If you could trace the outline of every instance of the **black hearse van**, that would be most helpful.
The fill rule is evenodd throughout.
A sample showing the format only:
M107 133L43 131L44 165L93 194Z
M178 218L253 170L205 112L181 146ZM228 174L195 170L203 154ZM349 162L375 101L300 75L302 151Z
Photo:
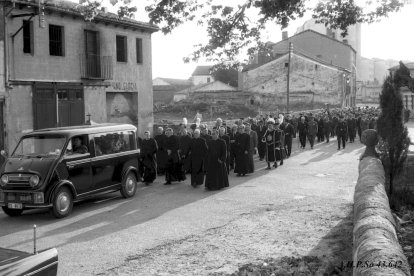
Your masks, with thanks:
M71 211L74 202L105 192L120 190L123 197L128 198L134 196L137 188L139 151L136 140L136 127L128 124L98 124L37 130L22 136L15 149L0 169L0 205L5 213L11 216L18 216L26 209L50 207L53 215L58 218L66 217Z

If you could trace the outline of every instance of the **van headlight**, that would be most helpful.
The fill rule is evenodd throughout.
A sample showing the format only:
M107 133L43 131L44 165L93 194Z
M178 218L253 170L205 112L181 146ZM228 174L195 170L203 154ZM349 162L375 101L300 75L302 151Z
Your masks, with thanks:
M37 186L39 184L40 180L39 176L35 175L34 175L30 177L29 182L30 186L33 187Z
M8 175L4 175L6 174L2 175L0 181L0 185L3 186L7 185L9 180Z

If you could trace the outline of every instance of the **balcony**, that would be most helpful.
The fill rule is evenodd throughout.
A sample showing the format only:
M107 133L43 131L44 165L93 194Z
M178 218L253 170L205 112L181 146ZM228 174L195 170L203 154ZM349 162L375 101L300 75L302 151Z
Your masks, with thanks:
M104 56L89 54L84 54L80 56L81 74L81 79L104 80L111 80L113 77L113 64L111 56Z

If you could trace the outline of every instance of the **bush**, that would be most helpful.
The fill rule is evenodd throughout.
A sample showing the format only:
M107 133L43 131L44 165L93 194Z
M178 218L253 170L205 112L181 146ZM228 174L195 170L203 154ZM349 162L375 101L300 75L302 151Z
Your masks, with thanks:
M395 178L401 171L407 156L408 148L410 142L407 129L404 125L403 118L403 103L400 91L400 86L396 85L395 81L392 76L388 76L383 85L382 91L380 95L380 106L382 111L377 123L377 129L381 140L378 147L379 154L384 166L385 171L389 180L389 194L392 195L393 191L393 182Z

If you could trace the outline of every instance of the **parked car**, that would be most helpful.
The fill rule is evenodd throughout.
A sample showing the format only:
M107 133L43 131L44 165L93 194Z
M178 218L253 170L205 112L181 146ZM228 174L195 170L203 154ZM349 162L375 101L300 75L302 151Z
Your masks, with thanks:
M9 276L31 275L32 276L53 276L57 275L58 263L58 254L55 248L46 250L35 254L30 254L26 252L2 248L0 246L0 275Z
M13 152L7 159L0 169L0 205L5 213L11 216L20 216L25 209L38 208L50 208L52 214L59 219L71 213L74 202L88 198L104 192L110 192L120 190L123 197L128 198L134 196L137 190L139 149L137 147L136 136L136 127L128 124L97 124L39 130L23 135Z

